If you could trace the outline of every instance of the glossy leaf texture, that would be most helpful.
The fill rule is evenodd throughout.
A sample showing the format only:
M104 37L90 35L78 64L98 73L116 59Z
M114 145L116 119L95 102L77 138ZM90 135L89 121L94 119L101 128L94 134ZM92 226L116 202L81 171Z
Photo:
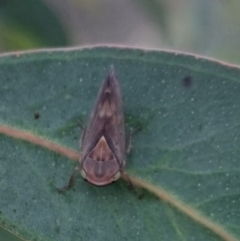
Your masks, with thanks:
M103 47L86 49L78 49L53 50L2 56L0 60L0 126L6 126L25 131L67 147L78 150L81 131L79 122L86 123L92 108L100 85L107 72L109 66L113 64L122 89L127 129L141 128L133 137L133 149L127 160L126 170L132 175L160 189L161 188L175 198L175 203L160 200L154 195L143 189L139 190L143 195L141 199L130 189L125 181L121 180L111 185L103 187L96 187L86 182L78 175L74 189L60 195L55 188L65 185L76 164L60 154L29 142L0 134L0 218L1 226L26 239L51 241L86 240L210 240L240 240L240 163L239 159L240 133L239 119L240 115L240 69L194 56L165 52ZM177 202L185 205L211 223L226 231L232 239L220 237L215 229L195 220L185 211L178 209Z

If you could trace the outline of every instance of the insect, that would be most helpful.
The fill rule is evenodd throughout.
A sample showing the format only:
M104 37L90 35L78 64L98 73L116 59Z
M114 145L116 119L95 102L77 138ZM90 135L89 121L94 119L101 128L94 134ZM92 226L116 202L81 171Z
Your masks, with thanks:
M92 184L99 186L107 185L119 179L123 171L125 164L125 154L126 150L125 143L125 129L123 109L121 93L119 84L114 71L114 68L111 66L108 73L99 90L93 110L91 114L86 128L84 128L82 136L80 140L80 145L82 150L82 154L79 160L79 166L74 169L67 186L58 190L63 191L70 188L73 184L75 174L80 171L82 177Z

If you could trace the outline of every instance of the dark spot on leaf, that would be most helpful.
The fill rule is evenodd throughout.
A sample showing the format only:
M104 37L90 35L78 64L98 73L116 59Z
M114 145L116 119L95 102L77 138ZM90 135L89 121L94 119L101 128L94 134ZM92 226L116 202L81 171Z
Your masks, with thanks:
M203 126L202 126L200 123L198 127L199 131L201 131Z
M36 112L34 114L34 118L37 119L41 118L40 117L40 113Z
M144 198L144 194L142 193L138 193L138 199L141 200Z
M187 76L183 78L182 81L183 86L187 88L191 87L192 85L193 80L192 79L190 76Z
M60 233L60 227L58 225L55 229L56 233Z
M16 213L16 209L13 209L13 212Z

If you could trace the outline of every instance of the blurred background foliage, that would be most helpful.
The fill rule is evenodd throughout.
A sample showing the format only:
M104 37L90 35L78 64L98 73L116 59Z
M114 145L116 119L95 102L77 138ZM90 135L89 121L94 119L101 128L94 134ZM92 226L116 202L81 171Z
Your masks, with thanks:
M50 47L83 46L97 44L118 44L127 46L185 51L219 59L233 63L240 64L240 1L234 0L137 0L117 0L119 1L108 0L0 0L0 51L2 52Z

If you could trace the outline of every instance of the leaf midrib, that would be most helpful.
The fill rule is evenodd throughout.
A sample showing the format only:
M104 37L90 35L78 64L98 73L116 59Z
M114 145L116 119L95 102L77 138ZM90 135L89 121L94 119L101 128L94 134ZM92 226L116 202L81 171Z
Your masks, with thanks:
M159 186L156 186L143 180L138 178L131 175L127 176L123 174L122 178L127 181L128 181L130 177L132 184L147 190L155 195L160 199L168 203L173 206L186 215L202 225L206 227L214 233L216 234L224 240L229 241L237 241L237 239L230 234L226 231L225 231L223 227L215 223L211 220L201 214L196 210L183 202L174 197L166 191ZM60 145L24 130L17 129L13 127L0 124L0 133L13 138L23 140L31 143L48 149L61 155L65 156L70 159L74 160L78 160L80 156L78 152L72 149Z

